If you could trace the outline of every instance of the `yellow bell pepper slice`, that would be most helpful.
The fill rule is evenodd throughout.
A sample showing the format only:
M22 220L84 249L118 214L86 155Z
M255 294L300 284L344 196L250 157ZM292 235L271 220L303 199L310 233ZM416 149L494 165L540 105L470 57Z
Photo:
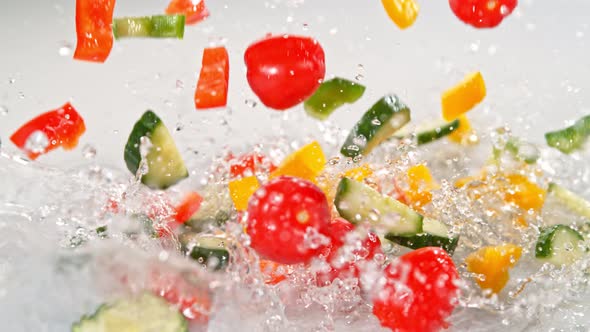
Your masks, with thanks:
M342 174L342 177L345 177L353 179L357 181L362 181L373 174L373 170L371 168L368 164L363 164L363 165L350 169L346 171Z
M452 142L463 144L470 143L470 137L475 134L470 122L465 115L461 115L458 119L459 119L459 126L457 129L447 136Z
M452 121L470 110L476 105L482 101L486 95L486 85L480 72L476 72L468 75L457 85L443 93L441 98L443 118L448 121Z
M519 174L511 174L506 176L509 186L505 192L505 200L508 202L516 205L523 210L533 210L537 212L540 211L544 204L546 193L547 192L524 176Z
M242 211L246 210L248 206L248 202L250 198L259 187L258 179L254 176L250 176L235 180L229 182L228 186L231 198L237 210Z
M406 192L406 197L413 208L419 210L424 206L432 201L432 195L431 191L439 188L440 187L435 181L428 167L424 163L410 167L407 172L409 189Z
M522 251L521 247L511 244L506 244L499 246L485 247L469 255L465 260L467 266L467 270L482 276L475 279L481 289L488 289L497 295L505 286L509 279L509 269L515 265L521 257Z
M415 21L418 15L419 11L419 6L415 0L381 0L382 4L386 12L392 21L401 29L407 28L412 25Z
M272 178L284 175L297 177L311 181L315 183L317 176L321 173L325 166L326 162L326 157L321 147L317 141L313 141L285 158L285 159L269 177Z

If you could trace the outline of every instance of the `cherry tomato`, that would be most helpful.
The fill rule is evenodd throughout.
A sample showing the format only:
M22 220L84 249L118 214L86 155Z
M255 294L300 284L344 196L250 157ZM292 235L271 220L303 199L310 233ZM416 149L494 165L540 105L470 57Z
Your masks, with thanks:
M511 14L517 5L518 0L449 0L449 5L456 16L465 23L477 28L492 28L498 26L504 18Z
M262 257L283 264L293 264L307 262L322 250L323 234L330 220L330 210L324 193L312 183L298 178L283 176L275 179L258 189L250 199L248 209L248 220L247 231L251 239L251 247L257 251Z
M452 260L444 249L436 247L425 247L411 252L402 256L396 261L387 266L385 270L386 284L373 301L373 312L380 321L382 325L395 331L404 332L412 332L419 331L424 332L437 331L449 325L444 321L452 312L455 306L458 293L456 282L459 278L457 270Z
M236 160L230 160L230 175L235 178L236 177L242 177L253 176L257 171L261 171L265 172L270 173L276 169L276 167L265 155L258 153L254 152L245 154Z
M330 270L323 272L317 274L317 284L321 286L331 283L334 279L338 278L342 279L350 277L359 277L360 271L357 262L362 261L367 261L373 259L376 254L382 253L381 244L378 236L373 233L368 233L366 238L362 242L361 247L353 250L354 259L343 262L336 262L339 250L345 243L346 235L354 230L354 225L342 218L335 218L327 229L327 235L330 239L330 244L321 252L330 266Z
M271 36L254 43L247 48L244 56L247 69L247 78L249 85L264 105L277 110L285 110L300 103L312 95L319 86L325 76L324 52L320 44L314 38L286 35Z

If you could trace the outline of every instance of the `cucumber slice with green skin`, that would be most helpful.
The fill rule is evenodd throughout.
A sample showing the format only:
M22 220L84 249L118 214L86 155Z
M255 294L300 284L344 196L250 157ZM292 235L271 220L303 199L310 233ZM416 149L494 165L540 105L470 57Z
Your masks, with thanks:
M559 224L543 229L536 244L536 258L542 261L549 262L557 266L564 265L569 265L581 257L584 253L584 251L581 247L581 245L584 240L582 235L571 227Z
M384 237L388 240L408 248L415 249L426 247L440 247L447 251L449 255L452 255L457 246L460 237L451 237L445 225L439 221L426 218L423 221L423 233L407 237L388 234Z
M179 240L181 244L181 248L186 254L199 263L214 270L220 270L226 267L229 261L230 255L226 245L227 239L209 235L201 235L196 233L188 232L179 236Z
M184 34L185 20L185 15L153 15L155 16L139 17L135 17L115 18L113 21L113 32L115 39L118 39L126 37L134 37L138 38L142 37L163 38L175 38L182 39Z
M353 128L343 145L340 151L342 155L353 158L362 155L367 155L376 147L381 143L389 138L398 130L410 121L411 117L409 108L395 95L386 95L371 107L362 117Z
M506 142L505 149L510 153L516 158L523 161L528 164L535 164L540 157L540 152L538 148L533 144L522 141L516 138L512 137Z
M406 127L402 128L394 134L395 138L402 139L413 134L415 134L418 145L426 144L442 138L449 135L455 131L459 128L460 123L459 119L458 119L448 122L439 123L425 127L419 127L414 130L406 129Z
M336 77L330 80L323 82L312 96L304 102L304 108L308 115L309 115L320 120L325 120L338 108L347 103L353 103L360 99L364 93L366 88L362 85L346 79Z
M92 316L84 316L76 323L72 327L72 332L113 332L136 331L180 332L188 332L188 323L181 313L162 298L148 293L144 293L136 298L121 300L109 305L102 305Z
M188 177L188 173L183 160L167 128L158 116L153 111L146 111L135 125L131 132L125 147L124 158L128 169L135 175L139 168L141 160L140 146L142 137L146 137L150 139L152 145L146 157L148 172L142 176L141 181L150 188L157 189L165 189Z
M414 211L409 207L391 197L383 195L363 183L344 177L339 183L334 203L341 217L355 224L366 220L374 224L385 228L386 234L390 234L394 236L411 236L423 232L423 216Z
M548 187L548 194L555 198L562 204L569 209L575 213L586 218L590 219L590 203L586 200L578 195L563 187L554 183L550 183Z
M590 134L590 114L576 121L572 126L557 131L549 132L545 134L546 141L549 146L557 149L564 153L568 154L582 147Z

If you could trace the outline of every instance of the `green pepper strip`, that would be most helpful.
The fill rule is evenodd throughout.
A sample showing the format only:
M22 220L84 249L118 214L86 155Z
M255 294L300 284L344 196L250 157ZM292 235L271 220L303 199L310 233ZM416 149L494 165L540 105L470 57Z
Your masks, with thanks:
M330 80L323 82L312 96L304 102L304 109L309 115L320 120L326 120L331 114L334 111L345 103L353 103L362 97L366 88L364 86L352 81L337 77Z
M568 154L582 147L582 146L590 135L590 114L576 121L572 126L557 131L551 132L545 134L546 141L548 145L559 150L564 153Z

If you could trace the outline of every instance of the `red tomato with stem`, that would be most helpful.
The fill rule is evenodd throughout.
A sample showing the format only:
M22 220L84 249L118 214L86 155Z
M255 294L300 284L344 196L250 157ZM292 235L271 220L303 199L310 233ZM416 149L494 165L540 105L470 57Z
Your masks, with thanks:
M323 234L330 221L330 209L324 194L320 189L311 182L293 177L283 176L272 180L257 190L250 199L248 209L247 232L251 239L250 246L264 258L283 264L294 264L307 262L321 251L327 239Z
M372 260L376 254L381 254L382 252L380 239L376 234L369 232L362 241L359 248L353 248L352 253L353 257L344 261L339 261L339 251L345 244L347 234L354 231L354 225L342 218L335 218L327 229L327 235L330 239L330 244L323 250L322 255L326 257L326 261L329 265L329 271L323 271L317 274L317 284L321 286L331 283L334 279L338 278L342 279L351 277L358 278L360 274L360 270L358 266L358 262Z
M278 110L284 110L299 104L312 95L322 82L325 74L325 58L323 49L317 40L307 37L284 35L266 37L254 43L247 48L244 58L247 69L247 80L254 93L259 97L262 103L268 107Z
M458 289L456 284L459 279L458 272L450 256L443 249L436 247L424 247L401 256L398 260L393 262L385 268L386 283L382 290L373 298L373 313L380 321L382 325L389 328L393 331L404 332L414 332L419 331L424 332L437 331L449 325L445 320L452 312L457 303Z
M517 5L518 0L449 0L449 4L454 14L463 22L477 28L492 28L497 26L502 22L504 18L511 14Z

